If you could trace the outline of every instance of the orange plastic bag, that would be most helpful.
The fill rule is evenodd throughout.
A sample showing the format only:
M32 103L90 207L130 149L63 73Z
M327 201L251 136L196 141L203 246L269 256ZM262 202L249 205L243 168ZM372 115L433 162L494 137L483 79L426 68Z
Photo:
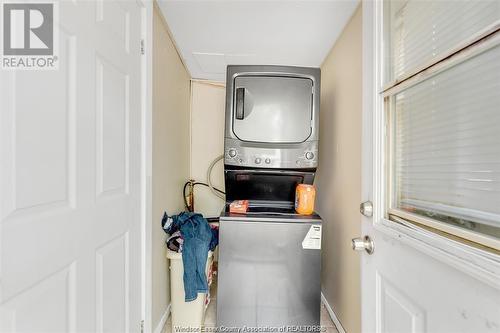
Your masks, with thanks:
M316 191L314 185L298 184L296 188L295 205L295 209L298 214L305 215L311 215L314 211L315 197Z

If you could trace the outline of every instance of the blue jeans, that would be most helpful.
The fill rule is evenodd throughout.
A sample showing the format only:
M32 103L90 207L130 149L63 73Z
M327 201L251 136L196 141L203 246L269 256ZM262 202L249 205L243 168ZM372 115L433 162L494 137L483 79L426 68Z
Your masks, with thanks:
M185 300L187 302L192 301L196 299L198 293L207 293L208 289L206 273L205 272L208 252L212 237L212 231L205 218L200 214L183 212L177 216L173 217L175 223L179 223L181 232L184 240L182 255L184 269L183 282L184 280Z

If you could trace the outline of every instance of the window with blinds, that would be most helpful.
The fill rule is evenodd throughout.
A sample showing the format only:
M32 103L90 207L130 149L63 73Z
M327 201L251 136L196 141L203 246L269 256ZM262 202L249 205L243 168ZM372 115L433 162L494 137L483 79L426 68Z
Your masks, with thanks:
M389 176L389 215L426 225L500 250L500 31L500 1L409 1L386 2L385 26L390 28L385 32L388 46L385 68L385 82L389 82L384 93L386 113L388 118Z
M455 0L449 1L443 0L433 1L409 0L407 1L386 1L385 17L387 21L386 26L390 28L387 32L388 58L388 68L386 72L385 83L399 79L411 74L439 59L449 51L458 48L483 32L500 18L500 0Z

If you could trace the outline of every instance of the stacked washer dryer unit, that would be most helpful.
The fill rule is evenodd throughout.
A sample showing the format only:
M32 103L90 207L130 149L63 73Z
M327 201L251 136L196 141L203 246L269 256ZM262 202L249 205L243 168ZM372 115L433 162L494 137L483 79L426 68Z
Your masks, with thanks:
M320 324L320 252L321 220L318 215L302 216L294 213L295 186L300 183L313 184L318 158L318 143L320 80L320 70L316 68L273 66L228 66L226 83L225 166L226 208L220 217L219 277L217 303L217 326L230 327L264 327L273 328L296 325L314 327ZM228 211L232 200L250 200L249 211L244 214L233 214Z

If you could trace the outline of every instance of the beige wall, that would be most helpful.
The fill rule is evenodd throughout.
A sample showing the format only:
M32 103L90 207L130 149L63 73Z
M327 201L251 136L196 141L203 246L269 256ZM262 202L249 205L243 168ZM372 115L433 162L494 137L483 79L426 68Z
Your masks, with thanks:
M218 156L223 154L224 134L225 86L221 84L192 80L191 103L191 178L197 181L207 182L207 170L211 162ZM207 217L219 216L219 215L225 203L217 197L206 187L197 186L195 193L195 210ZM214 168L212 174L212 182L217 188L224 189L223 164L221 160Z
M361 125L362 91L362 13L360 5L322 65L320 127L320 149L318 174L316 180L318 195L317 207L324 220L322 258L322 291L346 331L352 333L361 332L360 297L360 261L359 254L353 251L350 246L351 239L360 236L360 221L359 206L361 198Z
M152 287L153 293L152 316L152 325L153 329L157 326L170 301L169 278L168 265L165 256L166 247L164 242L166 234L161 230L160 223L164 211L170 214L176 214L184 209L181 192L183 184L189 177L189 142L190 76L184 66L168 33L168 28L159 11L155 5L153 23L153 135L153 164L152 189L153 193L152 228Z

